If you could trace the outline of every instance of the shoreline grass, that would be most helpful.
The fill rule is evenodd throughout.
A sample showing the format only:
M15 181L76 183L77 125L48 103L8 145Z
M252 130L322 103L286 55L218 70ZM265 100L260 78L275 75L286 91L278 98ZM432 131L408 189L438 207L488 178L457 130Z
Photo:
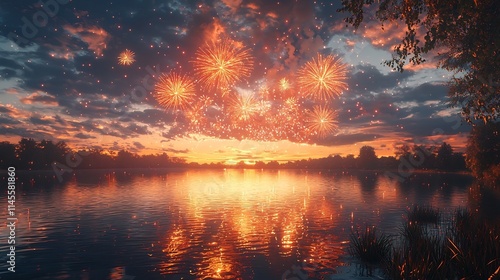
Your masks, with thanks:
M427 206L422 208L414 207L412 211L408 211L408 219L403 223L398 237L392 238L385 234L377 235L374 227L366 229L364 233L351 233L350 254L361 261L368 269L369 276L373 269L377 267L384 270L385 276L389 279L500 279L500 224L489 224L479 218L475 212L460 208L455 211L450 225L443 232L427 231L427 223L438 224L441 218L438 210Z

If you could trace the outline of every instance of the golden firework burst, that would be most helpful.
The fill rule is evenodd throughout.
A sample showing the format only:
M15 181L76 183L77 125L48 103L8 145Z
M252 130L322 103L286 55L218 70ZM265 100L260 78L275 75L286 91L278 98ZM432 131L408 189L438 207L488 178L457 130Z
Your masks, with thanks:
M291 86L289 80L285 78L282 78L279 83L279 86L281 91L285 91L289 89L290 89Z
M247 121L251 119L259 110L259 104L257 100L253 94L247 93L249 94L238 94L231 100L230 104L229 109L234 120L239 121Z
M223 39L216 42L206 43L204 47L199 48L195 56L194 65L194 69L200 80L208 89L227 89L244 78L249 76L253 68L253 59L248 48L244 47L240 44L229 39Z
M125 50L119 55L118 60L119 64L124 65L130 65L135 62L135 53L127 49Z
M308 128L315 132L319 137L324 137L333 132L337 129L337 123L336 119L337 115L334 111L324 106L317 105L313 107L313 109L307 113L307 117L306 121Z
M178 109L182 109L188 106L190 102L193 98L195 94L195 85L191 78L188 77L188 76L175 73L171 73L166 75L164 74L159 77L157 83L155 87L156 93L156 98L160 105L164 106L166 108Z
M318 53L318 57L307 63L298 71L298 84L304 96L317 100L327 100L340 95L347 87L347 83L345 82L347 73L347 65L342 63L340 59L329 55L325 57Z

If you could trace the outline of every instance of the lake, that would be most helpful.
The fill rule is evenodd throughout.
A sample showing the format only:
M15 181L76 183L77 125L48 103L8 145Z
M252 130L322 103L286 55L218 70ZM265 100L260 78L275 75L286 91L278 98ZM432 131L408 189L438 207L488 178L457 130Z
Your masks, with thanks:
M16 191L16 209L18 220L16 231L16 274L7 271L6 255L2 253L1 279L269 279L321 279L349 265L350 258L346 250L351 230L373 224L386 233L396 233L404 219L405 211L414 205L431 205L439 208L445 217L458 207L476 206L470 188L474 181L469 176L456 174L415 174L405 184L392 181L381 173L367 172L340 172L292 170L227 170L128 171L81 171L63 183L59 183L50 172L20 174ZM0 240L7 240L8 230L5 226L0 228ZM7 242L1 242L1 252L7 251ZM2 217L7 217L7 206L0 210ZM6 203L6 192L2 192L0 198Z

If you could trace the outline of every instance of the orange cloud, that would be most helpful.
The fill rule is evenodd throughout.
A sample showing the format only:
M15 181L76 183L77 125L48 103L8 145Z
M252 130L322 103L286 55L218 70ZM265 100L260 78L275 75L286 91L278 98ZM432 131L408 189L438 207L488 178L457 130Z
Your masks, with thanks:
M219 19L214 19L214 20L210 25L206 25L204 29L204 41L215 41L220 38L221 34L225 34L226 32L225 28Z
M94 26L85 27L81 26L75 27L67 25L63 27L65 31L84 42L88 45L88 49L93 51L97 56L102 56L103 50L107 47L107 43L110 39L110 34L100 27Z
M240 6L242 2L242 0L222 0L223 3L230 8L233 12L237 10Z
M20 92L15 88L9 88L5 90L6 93L11 94L17 94Z
M53 96L47 95L42 92L36 92L26 97L20 99L20 101L24 104L28 104L41 103L47 105L57 106L59 104Z

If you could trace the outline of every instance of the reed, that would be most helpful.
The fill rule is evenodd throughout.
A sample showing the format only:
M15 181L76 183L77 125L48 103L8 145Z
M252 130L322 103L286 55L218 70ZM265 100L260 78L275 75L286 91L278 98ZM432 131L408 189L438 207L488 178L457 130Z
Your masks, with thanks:
M350 243L349 251L351 255L359 259L368 271L368 275L372 275L372 268L380 265L387 261L391 251L392 245L391 239L388 235L382 234L378 235L375 227L366 227L364 232L359 233L359 229L351 233L350 238L351 242Z
M407 211L407 216L409 221L415 223L431 223L435 224L439 223L440 219L440 213L439 209L436 209L430 206L424 206L422 207L418 206L414 206L412 210L411 211Z
M408 218L400 229L399 238L394 238L384 234L377 235L374 227L367 227L364 232L357 231L350 234L351 241L349 252L366 265L370 275L374 267L384 268L385 276L389 279L500 279L500 224L488 223L481 219L477 214L466 209L459 209L455 211L452 222L448 228L440 232L436 231L428 231L427 223L438 223L434 220L439 218L439 211L431 208L416 208L408 212ZM393 241L399 241L395 246Z

